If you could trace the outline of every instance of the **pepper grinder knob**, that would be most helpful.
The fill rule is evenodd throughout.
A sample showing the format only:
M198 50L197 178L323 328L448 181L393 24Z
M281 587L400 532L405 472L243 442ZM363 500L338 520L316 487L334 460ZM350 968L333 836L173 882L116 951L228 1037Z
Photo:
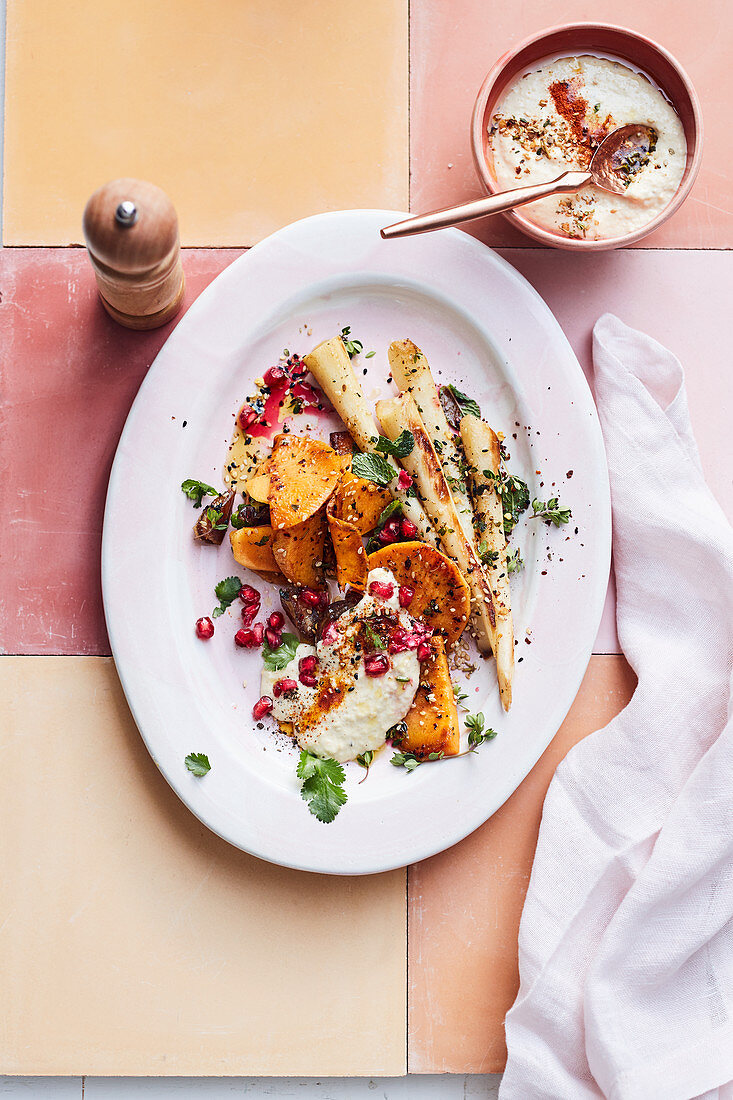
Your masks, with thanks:
M93 194L86 205L83 218L83 229L87 248L104 308L118 322L128 328L143 330L156 328L170 320L180 310L185 286L181 258L177 215L169 198L161 189L150 183L130 178L123 178L109 182Z

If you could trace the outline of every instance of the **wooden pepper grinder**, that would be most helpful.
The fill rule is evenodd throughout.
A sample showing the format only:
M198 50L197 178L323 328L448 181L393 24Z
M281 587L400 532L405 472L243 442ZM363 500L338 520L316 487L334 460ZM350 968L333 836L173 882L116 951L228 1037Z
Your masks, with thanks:
M122 178L110 182L95 192L88 201L83 216L83 229L87 247L104 307L117 322L131 329L146 330L161 326L172 318L181 308L185 285L181 262L177 214L169 198L161 189L151 183L131 178Z

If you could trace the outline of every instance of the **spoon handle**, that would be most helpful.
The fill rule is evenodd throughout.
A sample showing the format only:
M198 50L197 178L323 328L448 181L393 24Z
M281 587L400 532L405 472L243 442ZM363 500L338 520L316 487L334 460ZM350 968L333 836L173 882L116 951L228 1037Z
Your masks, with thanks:
M549 182L509 190L486 198L412 217L384 228L380 231L382 238L388 239L416 234L443 228L508 210L550 195L574 191L591 180L591 172L569 171Z

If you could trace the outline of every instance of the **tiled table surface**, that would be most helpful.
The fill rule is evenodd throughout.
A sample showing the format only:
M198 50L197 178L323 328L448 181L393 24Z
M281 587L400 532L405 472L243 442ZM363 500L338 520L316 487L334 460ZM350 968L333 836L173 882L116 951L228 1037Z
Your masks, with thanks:
M3 831L17 842L4 876L1 980L13 988L13 1007L0 1041L0 1069L10 1073L183 1074L483 1074L501 1069L504 1056L502 1020L516 990L516 935L544 793L556 764L577 740L606 723L629 699L634 684L615 637L612 589L587 676L567 720L535 770L499 813L461 845L408 871L348 883L274 869L230 849L195 822L158 777L128 716L111 662L100 602L99 545L107 474L130 402L170 328L138 335L118 329L99 308L86 255L76 244L84 199L103 179L130 172L164 184L179 208L184 244L188 302L248 244L302 213L353 206L425 208L477 194L466 137L473 95L493 58L548 20L540 0L510 9L494 0L377 0L327 0L293 17L288 0L215 3L206 29L194 3L128 6L123 24L113 3L9 2L7 33L4 250L0 255L0 462L8 497L0 533L0 734L17 761L14 788L2 809ZM727 10L714 0L681 15L672 0L644 5L614 0L603 16L661 37L686 63L706 105L707 151L699 182L685 208L641 248L587 258L535 248L498 219L477 229L546 297L590 377L590 333L595 318L608 309L667 343L685 364L692 415L707 478L729 515L733 512L728 440L733 386L724 332L733 290L733 215L726 204L732 159L714 100L729 79L723 37L710 32ZM296 900L310 923L312 956L291 963L290 907ZM552 21L586 15L577 0L565 0ZM317 955L337 950L336 974L322 975ZM346 949L343 926L366 951Z

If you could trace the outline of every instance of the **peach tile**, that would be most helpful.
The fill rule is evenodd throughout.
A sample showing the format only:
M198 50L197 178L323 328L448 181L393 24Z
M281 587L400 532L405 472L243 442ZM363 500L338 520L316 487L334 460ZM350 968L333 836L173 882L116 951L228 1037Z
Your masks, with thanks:
M6 785L0 812L3 836L14 838L4 855L0 920L0 983L4 991L4 1020L0 1038L0 1071L11 1074L196 1075L399 1075L405 1072L405 872L346 879L288 871L248 856L211 834L180 802L157 771L130 716L111 659L80 657L1 657L0 662L0 727L4 757L13 761L13 782Z
M97 300L94 277L83 249L5 249L0 252L0 342L5 350L0 408L0 465L5 477L4 521L0 526L0 652L103 654L110 653L101 604L100 553L102 520L110 466L128 410L147 369L177 321L148 334L127 331L111 321ZM185 250L183 259L187 280L185 309L217 274L240 254L239 250Z
M639 247L726 248L733 246L733 206L730 199L730 181L733 176L733 150L728 133L727 112L719 107L733 90L727 35L715 32L729 20L729 8L719 0L704 0L694 5L681 5L675 0L653 0L643 5L634 0L609 0L600 11L590 11L584 0L562 0L562 4L549 6L545 0L525 0L520 4L465 0L459 5L433 0L422 0L410 8L411 127L411 209L418 212L477 197L483 193L474 170L469 141L469 127L474 100L485 75L500 56L530 34L565 21L586 21L594 18L626 26L652 37L671 51L686 68L702 100L705 130L705 155L697 182L683 209ZM500 216L476 224L475 234L489 244L526 246L531 242Z
M532 772L503 807L486 824L454 848L410 868L408 879L408 1068L410 1073L487 1073L502 1070L506 1056L503 1021L518 989L517 940L519 920L529 879L545 793L556 766L574 744L606 723L628 703L635 685L635 677L622 656L594 656L591 661L577 697L561 729Z
M408 148L407 0L321 0L317 3L294 5L291 0L224 0L208 5L186 0L128 0L123 9L113 0L66 4L53 0L9 0L7 15L4 243L26 245L79 243L83 205L93 190L108 179L129 174L151 180L168 191L179 213L184 245L249 245L291 220L329 209L382 206L404 209L407 201Z

